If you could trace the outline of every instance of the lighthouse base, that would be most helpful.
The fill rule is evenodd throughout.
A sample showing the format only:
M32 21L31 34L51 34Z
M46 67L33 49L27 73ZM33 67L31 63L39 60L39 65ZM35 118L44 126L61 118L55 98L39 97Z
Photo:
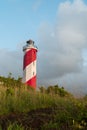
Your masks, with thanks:
M32 79L28 80L25 84L35 89L36 89L36 77L35 75Z

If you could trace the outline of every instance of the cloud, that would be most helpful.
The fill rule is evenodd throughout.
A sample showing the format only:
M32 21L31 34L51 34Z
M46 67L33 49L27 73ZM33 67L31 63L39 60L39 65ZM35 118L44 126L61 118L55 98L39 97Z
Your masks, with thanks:
M59 83L63 85L64 87L65 85L65 88L71 92L76 96L78 96L82 95L87 94L87 77L86 79L87 75L87 66L85 66L82 71L78 73L68 74L67 75L62 77L62 78L59 79Z
M52 26L48 23L44 23L40 26L38 34L39 38L39 41L37 41L41 44L39 45L40 51L38 55L39 59L38 68L39 74L38 74L40 78L40 83L44 82L43 83L43 84L52 81L58 81L60 78L61 82L63 78L66 79L67 84L69 87L69 80L70 80L69 76L73 77L73 81L71 84L71 88L75 82L78 87L78 89L79 89L87 84L87 80L86 82L85 77L87 74L87 73L84 74L85 67L84 64L83 52L86 47L87 49L87 4L86 6L83 0L74 0L73 2L67 1L63 3L61 3L58 7L56 22L55 26ZM81 81L81 85L79 81L79 79ZM78 76L81 75L83 76ZM85 79L85 84L84 82ZM79 86L80 84L80 88Z
M22 55L21 51L18 50L14 51L10 51L6 49L0 49L0 75L5 76L9 76L7 75L11 72L14 77L17 78L18 76L22 76Z

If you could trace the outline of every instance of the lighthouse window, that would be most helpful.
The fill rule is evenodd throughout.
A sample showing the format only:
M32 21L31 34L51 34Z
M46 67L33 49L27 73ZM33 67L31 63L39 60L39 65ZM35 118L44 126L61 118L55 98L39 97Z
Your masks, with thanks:
M34 71L33 74L34 76Z

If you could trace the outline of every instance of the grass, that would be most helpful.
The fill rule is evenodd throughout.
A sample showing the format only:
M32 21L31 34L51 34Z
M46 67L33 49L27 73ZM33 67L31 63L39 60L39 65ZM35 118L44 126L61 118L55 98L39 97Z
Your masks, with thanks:
M24 128L20 125L16 124L18 123L12 123L14 124L9 124L8 128L6 129L9 130L24 130Z
M3 88L0 94L0 115L2 114L6 114L12 112L25 112L29 111L33 109L41 108L45 108L54 106L58 106L58 105L60 106L66 103L67 101L68 103L70 99L66 98L68 97L62 98L58 96L60 95L53 95L43 94L39 92L27 90L25 88L17 89L18 88L14 89L14 88L9 91L12 91L7 94L7 90L9 90L5 88L4 90Z
M21 88L10 88L8 91L8 88L1 86L0 87L0 115L7 115L10 113L26 113L32 110L36 110L42 108L52 108L54 113L54 114L48 116L52 116L54 118L51 118L49 122L45 122L41 128L39 129L44 130L51 130L55 129L60 130L64 129L65 130L81 130L79 129L86 130L87 128L87 96L83 97L85 98L77 99L70 95L62 97L57 94L50 94L42 93L38 91L29 90L24 87L24 86ZM7 130L24 130L24 127L15 123L9 123ZM28 130L33 130L30 128L28 128ZM35 128L34 130L36 130Z

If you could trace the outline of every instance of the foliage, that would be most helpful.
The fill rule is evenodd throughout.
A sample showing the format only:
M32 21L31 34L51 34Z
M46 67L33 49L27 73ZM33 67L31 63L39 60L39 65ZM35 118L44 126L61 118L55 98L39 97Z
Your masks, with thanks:
M56 95L54 94L61 96L62 97L71 95L71 94L67 92L64 88L65 87L60 87L57 85L53 85L55 86L48 86L47 88L43 87L41 87L39 88L40 92L46 94L46 93L52 95Z
M18 123L12 123L14 124L9 124L8 128L6 129L9 130L24 130L24 128L20 125L16 124Z
M53 113L48 116L51 117L52 117L49 122L45 122L41 127L41 130L51 130L55 129L60 130L64 129L65 130L86 130L87 128L87 95L83 98L77 99L64 89L64 87L61 87L57 85L52 86L44 87L43 86L39 88L39 91L36 91L32 89L28 86L26 86L21 82L21 78L15 79L12 76L12 74L9 74L7 78L5 77L1 77L0 75L0 115L6 115L10 113L26 113L31 111L32 110L37 110L41 108L52 108L53 112ZM22 126L15 123L12 123L8 125L8 130L14 129L15 130L23 130L23 128ZM1 127L0 129L1 130Z
M8 77L6 77L0 76L0 85L4 85L3 86L8 88L9 87L21 87L23 85L21 81L23 79L20 77L17 78L19 79L15 79L13 78L11 73L9 73Z

